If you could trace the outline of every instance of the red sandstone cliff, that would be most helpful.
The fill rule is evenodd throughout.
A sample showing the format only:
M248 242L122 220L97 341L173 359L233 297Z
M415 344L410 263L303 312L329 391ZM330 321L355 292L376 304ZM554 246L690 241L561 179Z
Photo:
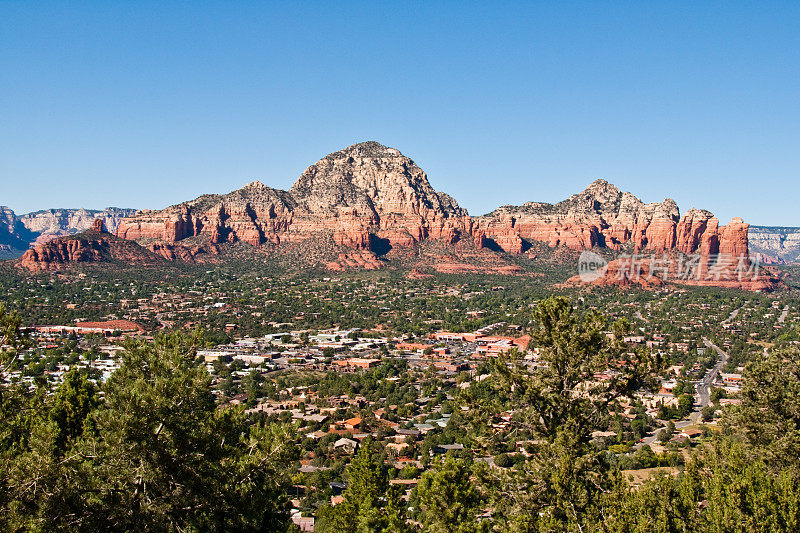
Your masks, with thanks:
M717 219L708 211L691 209L681 219L677 204L669 198L659 203L646 204L631 194L620 190L604 180L596 180L584 191L558 204L528 203L518 206L505 206L476 219L478 228L501 248L509 253L520 253L533 241L543 242L553 247L562 246L577 250L599 247L636 252L661 252L675 250L688 254L697 253L711 255L720 253L738 257L748 255L748 226L739 218L734 218L729 225L720 227Z
M308 168L289 191L280 191L256 182L225 195L209 195L159 211L143 211L120 222L117 236L134 240L170 258L187 255L183 241L194 236L211 243L243 241L255 246L305 241L322 231L331 233L336 244L361 251L413 246L431 238L452 244L467 237L478 246L496 246L509 253L523 253L534 241L579 250L600 246L616 250L659 251L747 254L747 225L737 218L722 228L710 212L692 209L682 219L674 200L648 204L602 180L595 181L586 190L555 205L531 202L518 206L506 206L474 219L448 195L434 191L422 169L397 150L367 141L330 154Z
M289 191L275 190L256 181L227 195L209 195L159 211L143 211L123 221L117 231L118 237L135 240L152 248L177 243L190 237L201 237L213 243L242 241L257 246L268 243L300 242L322 231L330 232L337 244L356 249L413 245L428 239L441 239L450 243L474 236L473 220L451 197L433 190L423 170L397 150L372 142L364 142L329 155L307 169Z
M586 190L556 204L530 202L519 206L504 206L484 216L472 218L448 195L435 191L423 170L397 150L374 142L364 142L333 153L307 168L288 192L255 182L225 195L208 195L158 211L142 211L120 222L117 236L135 241L168 259L192 260L200 252L221 253L215 245L240 241L257 247L310 242L324 233L338 246L358 251L341 253L337 264L378 268L375 257L393 248L414 247L429 239L448 245L469 242L480 248L499 249L512 254L523 253L536 242L579 250L600 247L622 252L699 254L707 258L718 254L748 258L748 226L738 217L725 227L708 211L691 209L682 217L673 199L649 204L603 180L594 181ZM709 268L707 259L702 268Z
M577 250L599 247L605 247L617 250L629 243L637 250L669 250L676 246L676 229L679 219L679 211L675 201L668 199L661 203L645 204L630 193L624 193L611 184L603 180L596 180L584 191L556 204L530 202L519 206L504 206L486 215L476 218L478 227L500 247L507 251L517 253L532 241L544 242L553 247L564 246Z
M646 204L631 194L620 190L604 180L596 180L584 191L558 204L529 203L518 206L505 206L477 219L477 224L489 240L508 253L521 253L535 241L547 243L550 247L563 246L576 250L584 250L596 247L617 250L623 258L611 262L605 274L590 283L597 285L628 285L657 286L667 281L693 285L721 286L751 290L767 290L775 287L779 279L765 269L758 273L749 258L748 239L749 225L735 217L727 226L721 226L713 214L705 210L691 209L680 218L677 205L669 198L660 203ZM670 266L650 273L650 258L666 261ZM627 255L638 254L643 264L632 273ZM696 261L695 269L688 275L680 265L690 261ZM580 278L576 276L569 282L580 283Z
M17 262L18 267L32 271L58 270L73 265L83 263L104 263L117 262L127 265L156 265L162 263L163 259L143 248L137 244L117 237L107 232L102 219L96 219L90 229L80 234L62 237L40 244L26 251Z
M673 251L662 255L653 255L640 257L624 256L610 261L606 267L600 270L594 278L583 278L578 274L567 281L567 285L586 285L627 287L637 285L644 288L659 287L668 282L692 286L712 286L754 291L771 291L782 285L782 280L769 268L739 258L735 258L726 254L685 256L678 252Z

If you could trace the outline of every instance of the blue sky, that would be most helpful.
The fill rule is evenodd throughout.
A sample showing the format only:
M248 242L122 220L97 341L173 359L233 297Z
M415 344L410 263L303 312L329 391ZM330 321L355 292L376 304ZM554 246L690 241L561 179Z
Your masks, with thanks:
M330 152L362 140L376 140L401 150L425 169L434 187L452 195L475 216L503 204L562 199L602 177L650 202L673 197L684 211L693 206L711 209L724 221L738 215L755 224L800 225L797 203L800 192L800 3L768 2L361 2L57 2L0 1L0 202L20 213L50 207L106 207L160 208L210 192L227 192L255 179L287 189L308 165Z

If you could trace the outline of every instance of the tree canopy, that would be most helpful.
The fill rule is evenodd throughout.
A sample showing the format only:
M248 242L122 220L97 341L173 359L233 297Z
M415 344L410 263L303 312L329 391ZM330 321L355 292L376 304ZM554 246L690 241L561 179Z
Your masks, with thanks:
M51 400L20 398L14 405L18 408L37 403L44 407L24 419L28 434L4 432L2 455L2 496L0 517L3 529L114 531L275 531L287 528L286 481L278 470L290 460L292 452L286 426L249 424L239 408L218 408L211 393L209 377L204 367L194 363L196 337L180 335L158 336L153 344L131 341L126 345L120 369L97 391L81 373L70 372ZM3 402L3 417L8 418L12 404Z

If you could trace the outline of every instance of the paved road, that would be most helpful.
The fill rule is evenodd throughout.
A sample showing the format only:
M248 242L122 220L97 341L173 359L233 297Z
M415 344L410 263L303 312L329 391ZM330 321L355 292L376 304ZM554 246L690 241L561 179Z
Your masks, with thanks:
M734 320L738 315L739 313L741 308L737 308L730 313L729 317L721 322L719 323L724 326L728 324Z
M675 422L675 429L679 430L693 424L697 423L700 419L702 408L706 406L710 403L710 387L723 367L727 362L729 355L708 339L703 337L704 344L718 353L719 357L717 364L708 371L701 381L696 384L697 394L700 400L693 411L689 416L689 418ZM635 450L646 444L650 445L654 444L660 431L666 428L666 425L655 430L640 442L633 446ZM735 317L738 311L737 309L732 315L731 319Z
M644 445L651 445L655 443L659 434L661 430L666 429L666 424L665 426L655 429L650 435L646 437L640 442L633 446L634 449L637 449ZM695 423L694 417L692 412L692 418L685 420L681 420L674 423L676 430L679 430L684 428Z
M155 317L161 328L168 329L172 328L174 326L174 322L168 321L163 320L163 317L164 313L158 313Z
M704 407L708 405L710 400L710 386L716 379L723 366L728 362L728 354L721 349L707 338L703 337L704 344L708 347L713 349L718 353L719 357L718 361L715 366L711 368L697 385L697 390L700 401L699 402L700 406Z

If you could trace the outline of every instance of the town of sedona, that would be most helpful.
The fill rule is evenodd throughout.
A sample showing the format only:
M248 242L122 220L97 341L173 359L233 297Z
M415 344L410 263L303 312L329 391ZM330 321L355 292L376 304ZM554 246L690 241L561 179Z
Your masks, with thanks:
M798 2L656 3L602 2L286 2L120 3L47 1L0 2L2 83L0 142L0 532L272 533L795 533L800 531L800 36Z

